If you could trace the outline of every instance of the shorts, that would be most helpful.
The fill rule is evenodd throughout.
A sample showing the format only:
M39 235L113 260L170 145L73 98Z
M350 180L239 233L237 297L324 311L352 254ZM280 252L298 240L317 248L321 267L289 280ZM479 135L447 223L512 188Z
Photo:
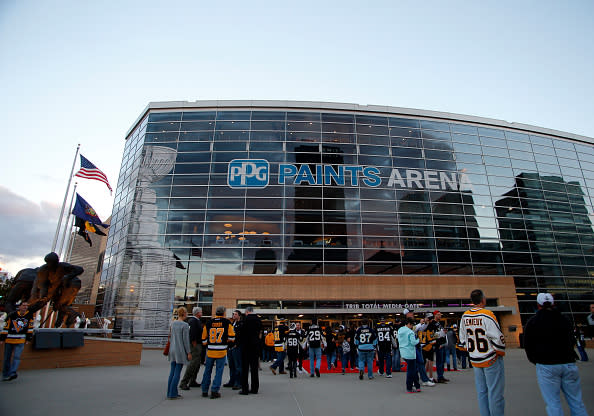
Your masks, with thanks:
M429 351L422 350L422 354L425 361L434 361L434 349L432 349Z

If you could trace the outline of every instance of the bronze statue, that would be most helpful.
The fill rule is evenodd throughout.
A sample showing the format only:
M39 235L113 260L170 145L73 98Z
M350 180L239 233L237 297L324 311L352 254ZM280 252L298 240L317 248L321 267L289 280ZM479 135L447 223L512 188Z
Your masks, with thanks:
M58 312L55 327L60 327L65 317L67 327L73 324L80 315L70 307L81 287L81 281L77 276L83 273L84 269L82 267L59 261L58 254L51 252L44 257L46 264L36 269L24 269L18 272L15 279L15 284L7 296L6 309L15 310L15 303L19 300L28 300L30 306L29 311L36 312L42 308L51 301L54 311Z

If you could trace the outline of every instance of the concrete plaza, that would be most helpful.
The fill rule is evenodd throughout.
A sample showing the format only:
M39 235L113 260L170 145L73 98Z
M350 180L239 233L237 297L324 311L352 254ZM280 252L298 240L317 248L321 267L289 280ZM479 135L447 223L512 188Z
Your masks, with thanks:
M170 364L158 350L144 350L141 366L77 368L21 371L17 380L0 383L0 415L140 415L193 415L208 414L252 416L274 415L293 416L397 414L418 415L444 414L451 415L479 415L472 369L446 373L451 383L424 388L421 394L405 394L405 373L395 373L392 379L376 376L374 380L359 380L357 375L323 374L321 378L311 378L307 375L300 375L298 379L290 379L285 375L273 375L266 364L262 363L260 394L243 396L228 388L221 388L222 398L215 400L201 397L201 390L180 391L184 399L166 400L165 393ZM505 359L506 383L506 415L540 416L545 414L544 404L537 386L534 366L526 360L524 350L510 349ZM585 404L590 413L594 415L594 363L578 361ZM226 369L223 382L228 381L228 373ZM594 359L594 349L587 352Z

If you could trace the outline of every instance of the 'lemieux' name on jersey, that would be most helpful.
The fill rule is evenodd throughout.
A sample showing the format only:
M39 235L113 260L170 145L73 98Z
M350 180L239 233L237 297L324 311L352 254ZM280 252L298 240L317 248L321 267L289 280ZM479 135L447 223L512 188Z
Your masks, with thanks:
M476 307L464 313L460 323L460 342L465 342L469 357L473 366L480 367L489 367L494 363L498 356L505 356L505 339L495 316L492 312L486 309Z

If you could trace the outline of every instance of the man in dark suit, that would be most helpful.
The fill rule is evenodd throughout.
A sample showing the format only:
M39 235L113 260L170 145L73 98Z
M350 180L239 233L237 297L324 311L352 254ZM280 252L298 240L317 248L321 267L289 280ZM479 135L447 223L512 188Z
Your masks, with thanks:
M262 328L262 323L260 319L254 312L252 306L247 306L245 312L245 318L242 326L240 339L242 359L241 382L241 389L240 394L245 395L250 393L257 394L259 389L259 371L258 366L259 362L260 340L260 332ZM248 383L248 369L251 373L251 390Z

